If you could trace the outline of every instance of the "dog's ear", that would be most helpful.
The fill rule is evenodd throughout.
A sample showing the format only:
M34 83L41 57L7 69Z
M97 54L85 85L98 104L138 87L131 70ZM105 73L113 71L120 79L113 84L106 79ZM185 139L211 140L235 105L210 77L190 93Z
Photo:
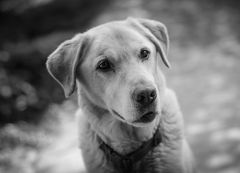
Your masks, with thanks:
M169 47L169 41L168 32L165 25L160 22L152 20L145 19L139 18L135 18L129 17L127 20L131 25L153 42L157 50L160 54L162 60L165 65L170 68L170 64L167 58L168 51Z
M68 97L74 92L76 83L76 70L79 63L82 58L84 50L86 46L87 39L86 38L83 34L78 34L80 35L77 35L71 39L64 42L60 44L56 50L50 55L49 56L47 61L46 64L48 71L51 75L62 87L64 91L66 97Z

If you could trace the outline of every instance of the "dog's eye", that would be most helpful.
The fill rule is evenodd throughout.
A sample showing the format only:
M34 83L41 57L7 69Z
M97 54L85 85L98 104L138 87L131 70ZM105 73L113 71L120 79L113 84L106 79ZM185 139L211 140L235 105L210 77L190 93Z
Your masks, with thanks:
M98 62L97 69L103 71L103 72L110 71L112 68L112 66L110 62L108 61L110 60L104 59L102 60L101 60Z
M149 50L145 49L141 49L140 54L141 55L139 55L142 60L145 60L149 58L150 52Z

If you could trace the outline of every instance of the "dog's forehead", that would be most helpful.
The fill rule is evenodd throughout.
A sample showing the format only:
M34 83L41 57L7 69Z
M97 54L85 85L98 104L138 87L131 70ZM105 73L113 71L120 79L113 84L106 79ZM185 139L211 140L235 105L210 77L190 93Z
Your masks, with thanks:
M146 38L125 22L113 22L105 24L104 24L90 30L89 31L90 34L93 39L93 46L96 46L102 48L102 49L107 48L116 48L120 46L121 47L132 47L143 44L145 41L146 43Z

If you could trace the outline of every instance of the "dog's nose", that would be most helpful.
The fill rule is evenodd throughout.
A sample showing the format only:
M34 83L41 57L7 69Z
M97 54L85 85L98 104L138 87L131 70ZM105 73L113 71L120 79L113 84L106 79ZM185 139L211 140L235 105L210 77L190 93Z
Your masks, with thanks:
M156 89L135 89L133 93L133 98L136 103L142 106L147 106L151 104L155 100L157 96Z

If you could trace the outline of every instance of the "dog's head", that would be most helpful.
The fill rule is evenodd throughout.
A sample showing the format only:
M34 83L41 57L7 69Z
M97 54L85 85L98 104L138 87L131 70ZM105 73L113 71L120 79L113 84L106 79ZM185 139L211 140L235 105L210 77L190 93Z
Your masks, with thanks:
M112 116L120 120L136 126L140 126L148 124L154 120L156 115L160 115L161 109L161 99L163 95L165 87L165 82L159 64L163 62L168 68L170 65L167 59L167 52L169 45L169 41L166 28L162 23L152 20L128 18L127 20L108 23L92 29L84 33L78 34L70 40L63 42L49 57L47 63L47 68L50 73L62 86L67 97L73 93L77 82L79 83L87 99L93 104L110 112Z

